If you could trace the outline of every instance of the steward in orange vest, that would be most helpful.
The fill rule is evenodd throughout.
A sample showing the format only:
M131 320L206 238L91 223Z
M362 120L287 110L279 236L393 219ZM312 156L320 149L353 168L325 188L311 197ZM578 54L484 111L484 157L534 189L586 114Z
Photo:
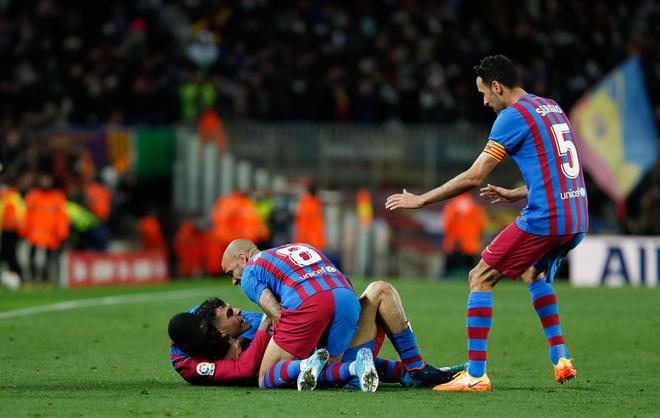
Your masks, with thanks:
M38 270L35 260L36 250L41 249L46 251L47 259L46 267L41 270L41 279L47 279L49 266L57 261L57 253L60 249L63 242L70 236L70 223L66 208L67 200L65 194L60 190L53 188L53 177L48 174L41 174L38 180L40 186L30 190L25 197L25 203L26 209L24 222L19 228L19 234L32 246L30 254L32 277L36 281L39 277Z
M486 219L484 210L473 198L469 193L464 193L450 200L445 206L443 212L443 220L445 233L443 243L443 247L446 252L450 254L458 251L462 254L468 256L473 256L479 253L481 249L481 237L486 225Z
M211 217L213 225L207 244L209 247L206 252L208 259L206 265L209 274L218 274L222 273L221 264L222 254L231 241L241 238L256 242L260 242L268 239L268 232L257 212L255 204L241 192L237 190L224 197L218 198L212 210Z
M19 191L12 186L4 184L0 186L0 225L1 229L0 246L0 261L6 262L10 271L20 276L21 272L16 255L16 248L18 241L18 231L21 227L24 221L25 215L25 205L22 197Z
M315 193L315 189L310 187L308 191L300 197L297 207L294 221L293 242L307 243L321 250L325 249L326 245L324 213L324 208L322 203Z
M153 213L150 213L139 219L137 227L141 241L142 248L146 250L159 249L166 249L167 247L162 231L161 225L158 219Z
M194 221L185 218L181 224L174 237L174 250L177 260L179 274L183 277L189 277L200 274L203 270L203 264L205 234L203 230L197 228Z

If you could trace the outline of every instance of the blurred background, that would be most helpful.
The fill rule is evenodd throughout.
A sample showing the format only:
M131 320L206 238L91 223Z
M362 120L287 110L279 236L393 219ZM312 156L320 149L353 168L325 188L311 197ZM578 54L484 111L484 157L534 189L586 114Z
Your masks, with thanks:
M473 67L485 56L501 52L517 62L526 90L559 101L575 127L589 194L590 237L573 255L581 260L560 273L577 285L657 284L660 273L660 177L657 127L660 111L660 3L648 0L573 2L547 1L364 1L168 0L109 1L0 0L0 161L2 165L0 206L2 282L6 287L62 285L72 287L141 283L221 275L220 256L232 238L250 238L263 247L294 241L306 241L325 251L347 274L362 277L464 278L487 241L514 219L523 204L490 206L474 192L419 211L385 212L385 197L404 188L417 193L437 186L467 168L480 153L495 115L483 106L474 84ZM522 181L516 166L508 159L488 180L493 184L516 188Z

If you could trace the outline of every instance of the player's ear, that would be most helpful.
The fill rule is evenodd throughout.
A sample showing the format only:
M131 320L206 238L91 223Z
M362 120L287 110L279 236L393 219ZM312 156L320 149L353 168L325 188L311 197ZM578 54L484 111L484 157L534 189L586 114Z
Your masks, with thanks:
M502 86L498 81L494 80L493 79L491 86L492 90L499 95L501 95L503 90L502 87Z

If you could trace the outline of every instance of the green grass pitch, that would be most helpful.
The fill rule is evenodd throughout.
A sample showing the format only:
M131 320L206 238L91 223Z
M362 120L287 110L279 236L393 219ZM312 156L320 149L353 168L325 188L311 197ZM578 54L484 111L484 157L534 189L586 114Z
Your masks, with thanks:
M495 316L489 342L489 373L494 387L491 393L437 394L428 389L403 389L396 385L382 385L375 394L338 390L318 390L307 393L285 390L263 392L255 388L194 387L184 382L170 367L166 325L171 316L214 294L246 310L256 309L227 279L214 281L181 282L165 285L126 289L0 291L0 312L79 299L95 298L83 307L61 310L14 317L0 317L0 417L35 416L230 416L234 417L277 416L584 416L660 416L660 292L650 289L574 289L565 284L556 284L564 333L578 371L578 378L563 386L554 383L545 340L525 287L520 283L502 283L495 289ZM466 344L464 322L467 286L464 282L393 281L400 292L426 361L438 366L464 362ZM395 352L387 342L381 355L394 358ZM98 298L135 293L133 299ZM368 282L355 280L357 291L363 290Z

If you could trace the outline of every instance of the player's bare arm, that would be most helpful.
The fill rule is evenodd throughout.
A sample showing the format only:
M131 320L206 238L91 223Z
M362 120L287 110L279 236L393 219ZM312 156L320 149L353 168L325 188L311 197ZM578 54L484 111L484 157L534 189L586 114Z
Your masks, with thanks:
M264 289L259 299L259 304L264 312L265 312L274 324L275 324L279 321L282 308L280 303L274 295L269 289Z
M481 185L490 172L497 166L498 161L483 152L475 161L471 167L444 184L428 192L421 195L411 194L404 189L403 194L396 194L389 196L386 202L386 208L391 210L405 208L412 209L419 208L424 206L451 198Z
M524 186L513 189L509 189L489 184L485 187L480 189L480 197L490 201L491 204L503 203L504 202L510 203L527 198L528 189L526 185Z

